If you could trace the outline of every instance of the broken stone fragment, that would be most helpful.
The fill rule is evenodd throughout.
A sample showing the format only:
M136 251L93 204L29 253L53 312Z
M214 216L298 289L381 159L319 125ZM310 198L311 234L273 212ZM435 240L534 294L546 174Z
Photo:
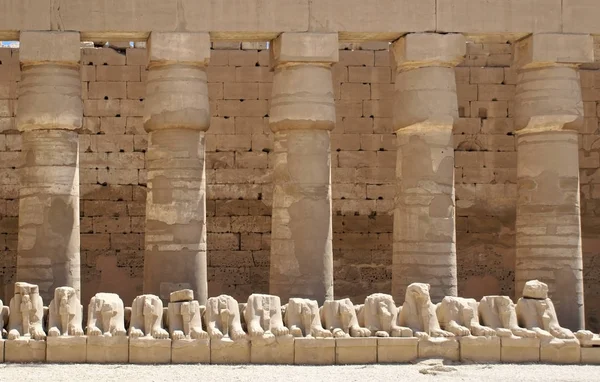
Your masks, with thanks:
M181 290L170 293L170 302L185 302L192 301L194 298L193 290L189 289L184 289L182 290Z

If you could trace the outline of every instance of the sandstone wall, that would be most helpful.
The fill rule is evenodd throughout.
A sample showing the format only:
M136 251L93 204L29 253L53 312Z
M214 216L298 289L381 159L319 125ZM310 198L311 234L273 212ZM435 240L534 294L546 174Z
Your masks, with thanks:
M86 301L98 291L119 293L127 305L142 289L146 170L143 161L147 143L141 119L145 89L145 50L131 48L121 53L109 48L82 50L82 82L86 123L80 137L82 301ZM208 73L213 122L207 137L209 295L227 293L242 301L252 292L268 292L272 143L267 121L272 77L267 50L239 50L239 44L219 44L213 52ZM335 295L361 301L370 293L390 290L395 159L395 138L391 127L393 75L386 45L365 43L360 50L342 50L334 72L338 124L332 135L332 154ZM470 43L466 62L456 69L461 120L455 128L459 295L478 298L491 294L514 294L514 229L516 194L516 155L511 116L516 77L511 68L511 45L502 43ZM600 218L600 141L597 129L600 112L600 72L593 66L581 72L586 119L580 138L580 153L585 290L588 328L600 330ZM0 281L4 287L0 296L6 302L12 294L16 261L18 206L18 177L20 138L14 126L17 82L20 78L17 49L0 48Z

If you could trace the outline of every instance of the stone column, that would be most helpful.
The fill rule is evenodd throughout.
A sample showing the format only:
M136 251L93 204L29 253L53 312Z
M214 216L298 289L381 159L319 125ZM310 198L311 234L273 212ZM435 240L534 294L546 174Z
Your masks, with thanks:
M393 44L392 51L396 65L396 77L394 99L394 128L397 133L396 193L394 214L392 292L395 301L403 302L407 286L414 282L422 282L431 284L431 296L434 301L439 301L445 296L457 296L457 290L454 171L453 125L458 116L458 104L456 90L455 67L466 55L466 42L464 36L457 34L440 34L421 33L407 35Z
M197 300L204 306L208 297L207 284L206 226L205 132L209 127L210 119L206 67L210 57L210 39L208 33L162 33L152 32L148 42L149 69L145 103L144 126L148 134L148 150L146 154L146 166L148 171L145 240L144 275L144 292L160 296L163 301L169 301L169 293L181 289L192 289Z
M284 33L272 43L271 55L275 73L271 101L270 126L274 134L274 180L270 267L270 293L281 297L282 301L286 301L291 297L301 297L315 299L320 303L333 298L332 214L330 132L335 126L335 109L331 65L338 60L338 34L300 33Z
M583 125L583 106L579 74L577 68L578 63L593 62L593 38L588 35L539 34L530 36L518 42L515 47L515 66L518 70L518 76L515 100L515 126L517 130L517 171L518 193L516 221L516 245L515 290L517 298L521 296L525 282L535 278L549 285L549 297L553 300L561 324L573 330L582 329L584 325L584 311L580 209L578 147L578 129Z
M79 204L79 142L77 129L82 128L83 108L81 97L80 60L80 34L75 32L21 32L19 53L22 69L22 79L19 84L16 124L22 135L22 166L20 170L18 254L17 259L17 280L37 284L44 301L51 301L56 287L66 286L73 287L80 295L80 237Z

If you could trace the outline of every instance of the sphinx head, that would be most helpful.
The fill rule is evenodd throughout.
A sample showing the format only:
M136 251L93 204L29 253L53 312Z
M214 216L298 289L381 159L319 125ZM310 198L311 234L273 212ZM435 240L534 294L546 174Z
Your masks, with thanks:
M548 298L548 285L540 281L536 280L531 280L526 282L523 290L523 297L526 298L540 299L544 299Z

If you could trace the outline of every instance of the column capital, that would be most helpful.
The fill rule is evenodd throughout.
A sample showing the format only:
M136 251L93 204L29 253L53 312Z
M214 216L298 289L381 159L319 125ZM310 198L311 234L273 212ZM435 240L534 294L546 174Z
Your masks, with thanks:
M438 66L453 67L459 64L464 58L466 54L466 38L461 34L414 33L405 35L391 45L391 50L398 71L408 70L423 67Z
M332 64L339 61L339 45L337 33L283 33L272 42L271 47L271 59L272 67L276 67L283 64L294 63L317 64Z
M52 63L77 65L80 61L81 54L80 49L80 32L37 31L23 31L20 35L20 40L19 57L21 64L25 65L46 64Z
M209 34L205 32L194 33L190 32L151 32L147 45L148 61L148 66L172 64L184 64L202 66L207 65L210 59L210 53L211 47Z
M515 43L514 50L514 66L518 69L528 69L553 66L576 66L580 64L594 62L594 46L593 37L588 34L570 34L548 33L531 34Z

